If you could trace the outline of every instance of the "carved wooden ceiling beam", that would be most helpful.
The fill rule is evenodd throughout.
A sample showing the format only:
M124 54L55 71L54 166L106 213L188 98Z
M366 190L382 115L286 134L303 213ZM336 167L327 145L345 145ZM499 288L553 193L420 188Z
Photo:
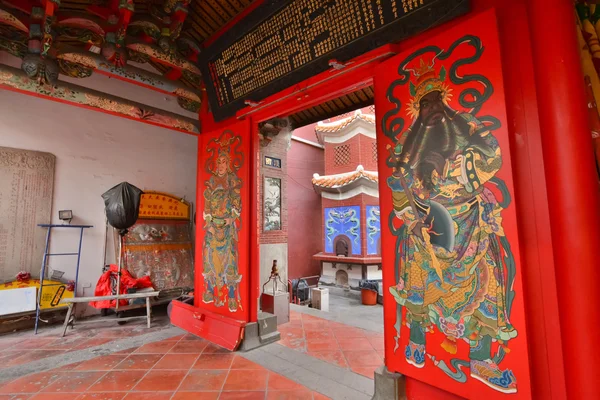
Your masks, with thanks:
M24 12L21 16L13 14L6 10L0 7L0 22L1 22L18 30L28 33L29 31L28 24L29 26L29 19L25 17Z
M137 41L133 40L127 44L126 47L131 50L143 55L156 62L169 67L174 68L191 73L200 77L201 73L199 69L195 64L180 56L175 51L166 51L162 48L153 44L149 44L142 41Z
M54 59L53 45L56 32L54 31L53 26L56 20L55 13L60 5L60 0L42 0L41 3L33 4L23 1L26 5L20 4L19 9L23 9L31 5L29 27L29 36L27 44L28 49L27 53L23 58L21 68L26 73L28 77L36 81L40 84L55 84L58 80L58 76L59 72L57 63Z
M190 134L199 134L199 125L196 120L181 116L118 97L109 95L104 93L64 82L59 82L55 85L46 84L30 78L23 72L16 68L0 65L0 88L9 90L93 110L165 128Z
M16 18L13 11L5 10L6 14L13 17L0 18L1 23L10 23L9 19L19 19L25 26L29 26L33 8L43 5L44 9L55 21L56 41L67 40L72 41L78 39L87 45L86 49L96 53L101 51L93 46L100 47L103 55L116 66L125 65L129 54L134 50L126 51L127 44L132 43L132 47L141 47L136 61L146 61L150 58L157 63L197 76L189 80L196 84L202 78L199 69L195 66L201 47L191 39L180 37L181 30L189 11L189 0L169 0L162 6L152 6L149 14L135 15L133 0L110 0L106 6L93 5L87 8L85 13L70 12L56 13L60 0L40 0L36 2L28 0L0 0L14 10L19 10L28 15L22 18ZM47 43L52 44L53 40L47 37ZM138 46L140 42L147 45Z
M31 14L31 12L32 8L39 4L41 4L40 3L34 0L1 0L1 2L11 7L27 14Z
M23 59L23 67L30 77L36 77L41 83L56 82L58 66L65 75L76 77L89 77L94 70L138 85L142 82L163 82L154 89L151 84L141 84L150 89L177 96L179 105L189 111L198 112L200 97L198 93L201 83L201 73L196 64L201 49L194 41L180 36L182 26L188 13L189 0L169 0L163 5L150 7L150 14L134 15L133 0L109 0L105 6L91 5L83 12L57 12L60 0L0 0L10 8L0 8L0 48ZM125 68L127 59L138 62L150 62L164 74L164 79L150 73L141 73L140 69L118 71L118 68ZM116 68L101 68L97 66L107 64L97 56L98 53ZM86 63L73 61L87 58L94 61ZM58 65L54 60L56 54L61 54ZM81 43L81 49L72 49L77 42ZM183 90L182 80L191 88ZM174 81L171 85L164 85L165 80Z
M151 57L153 61L169 67L165 74L166 79L176 80L181 78L185 71L187 75L192 75L191 82L199 82L201 77L200 71L195 64L200 47L196 45L197 49L178 43L182 28L189 12L189 6L190 0L165 0L164 5L151 5L149 11L155 21L141 21L140 26L143 34L139 39L134 41L133 46L141 48L137 52ZM183 46L187 51L184 59L179 60L178 50ZM136 44L143 41L144 45ZM129 32L134 33L138 28Z
M200 92L195 91L177 81L168 80L161 76L129 65L119 68L107 62L102 56L72 48L63 47L57 55L57 58L62 72L72 77L80 78L88 76L95 72L169 95L176 96L180 105L185 109L192 112L198 112L201 100Z
M87 8L88 12L105 20L107 24L105 29L106 33L105 37L105 41L102 47L102 53L105 58L114 65L118 67L126 66L127 60L127 52L125 46L127 29L130 22L135 11L133 0L109 0L108 5L104 7L93 5Z
M25 13L15 10L12 13L0 7L0 49L4 50L22 59L28 53L27 44L29 37L29 18Z

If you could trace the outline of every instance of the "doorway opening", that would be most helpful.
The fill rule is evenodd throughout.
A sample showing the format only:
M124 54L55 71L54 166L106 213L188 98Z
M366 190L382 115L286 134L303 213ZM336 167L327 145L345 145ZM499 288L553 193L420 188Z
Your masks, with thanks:
M298 332L298 321L302 319L302 325L328 326L325 318L333 316L342 323L359 328L357 321L366 325L360 329L375 329L377 333L365 331L365 336L374 335L372 342L359 344L373 353L373 359L380 359L383 348L383 324L380 222L377 162L376 125L373 87L368 86L350 93L298 111L292 114L263 121L258 125L260 141L257 187L259 194L259 242L261 277L263 282L270 272L272 259L277 255L280 275L289 281L291 307L290 322L278 326L281 332L302 336L279 342L300 351L309 351L313 335ZM323 360L349 368L343 348L335 348L336 360ZM372 298L379 299L378 305L363 305L362 287L367 287ZM321 310L310 314L324 320L310 321L304 312L307 308ZM372 379L374 367L355 370ZM291 124L290 132L277 129L283 119ZM273 204L279 205L280 213L273 213ZM281 223L269 223L269 215Z

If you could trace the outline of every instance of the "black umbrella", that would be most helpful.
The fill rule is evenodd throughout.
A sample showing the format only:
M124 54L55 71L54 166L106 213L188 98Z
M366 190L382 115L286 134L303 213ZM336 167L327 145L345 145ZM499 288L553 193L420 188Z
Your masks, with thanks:
M116 295L120 295L121 263L122 265L122 250L124 237L127 233L129 228L135 224L138 218L141 196L143 193L140 189L126 182L123 182L105 192L102 196L105 204L105 210L107 219L110 225L119 230L120 240L117 283ZM119 305L119 301L117 298L116 303L117 310Z

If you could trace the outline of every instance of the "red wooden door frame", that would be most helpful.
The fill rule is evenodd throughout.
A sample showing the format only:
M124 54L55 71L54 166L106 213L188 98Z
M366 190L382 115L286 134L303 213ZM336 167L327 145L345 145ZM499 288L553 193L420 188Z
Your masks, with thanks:
M534 64L541 61L533 59L530 32L537 29L542 36L547 33L545 29L528 21L528 14L532 9L526 0L473 0L471 13L452 22L447 23L389 48L393 53L410 47L431 36L444 31L447 27L493 7L497 9L502 53L502 72L505 78L507 111L511 137L511 147L514 151L515 189L519 220L524 221L519 239L522 247L524 268L523 272L524 292L526 297L527 324L535 328L530 330L528 346L531 358L537 367L531 370L531 383L533 395L547 399L566 399L565 378L565 365L563 360L561 330L570 329L575 331L585 328L574 326L560 326L556 317L559 297L556 289L554 251L549 231L552 221L548 203L546 180L543 175L547 161L542 155L542 143L545 139L541 132L538 110L539 104L536 95ZM372 81L372 74L365 73L364 79L354 80L358 73L343 75L328 71L263 101L270 106L242 110L238 116L252 119L253 141L256 133L255 128L260 121L298 111L339 96L359 85L369 85ZM204 130L212 130L216 126L227 126L235 118L215 124L208 110L208 101L203 101L204 110L199 115ZM257 264L250 270L259 277L258 258L258 224L254 214L250 244L257 250L250 258ZM571 369L589 368L589 363L568 363ZM252 191L252 208L258 208L259 200ZM253 156L258 155L258 142L252 146ZM258 177L252 172L251 177L254 189ZM531 18L539 18L539 11L546 7L539 7ZM329 86L338 88L335 93L326 91ZM290 95L302 93L300 100ZM578 75L574 74L569 81L577 80ZM578 351L573 357L584 357ZM558 16L552 13L553 24ZM535 40L539 40L539 36L531 35ZM569 343L571 348L578 343ZM593 326L589 331L597 331ZM326 73L330 79L326 82ZM598 360L589 359L594 363Z

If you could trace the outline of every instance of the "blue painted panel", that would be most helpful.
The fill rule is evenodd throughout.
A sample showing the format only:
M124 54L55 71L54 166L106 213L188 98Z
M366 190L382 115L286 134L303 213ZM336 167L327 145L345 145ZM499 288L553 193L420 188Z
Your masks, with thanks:
M333 245L336 237L339 235L345 235L349 237L352 242L352 255L361 255L361 238L360 215L360 206L345 207L325 208L325 213L324 217L325 225L324 238L325 236L325 251L328 253L333 253L334 249Z
M381 236L380 215L380 210L379 206L366 206L367 240L367 255L378 255L378 248L377 244Z

